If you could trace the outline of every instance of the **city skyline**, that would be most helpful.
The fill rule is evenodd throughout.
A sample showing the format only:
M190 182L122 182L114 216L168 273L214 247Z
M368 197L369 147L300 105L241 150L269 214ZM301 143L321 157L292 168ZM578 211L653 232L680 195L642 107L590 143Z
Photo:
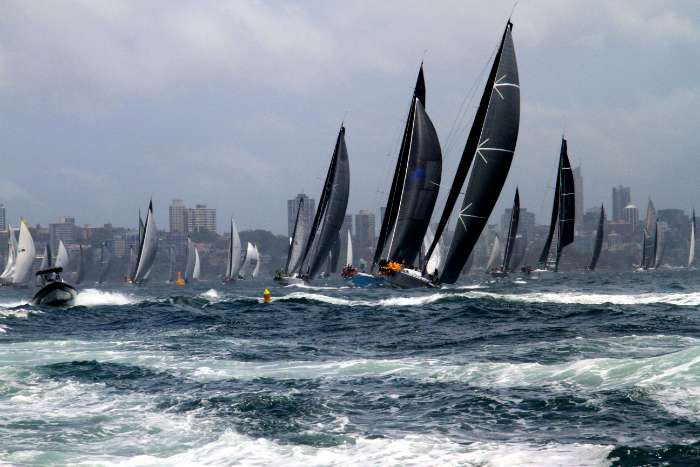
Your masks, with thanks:
M168 202L178 196L218 209L220 230L232 215L242 228L259 227L283 233L286 221L284 201L299 191L318 197L338 126L345 117L351 172L350 211L375 210L384 205L411 88L419 62L424 59L427 85L427 109L436 125L445 157L443 180L450 182L471 121L470 88L480 89L480 78L513 3L499 0L485 8L480 2L446 1L431 5L346 3L337 6L313 1L277 9L263 2L230 8L215 2L199 4L196 16L186 4L163 3L158 9L137 4L74 3L71 7L7 2L0 30L5 39L0 47L0 101L5 119L0 132L5 163L0 179L0 199L7 204L13 224L19 216L45 224L62 215L74 215L86 224L98 225L109 220L126 226L153 196L157 223L166 226ZM659 206L700 206L693 175L699 168L696 132L700 90L692 78L700 65L689 59L700 41L700 3L684 1L666 2L662 12L650 1L542 2L520 2L513 16L522 89L521 128L513 166L494 216L507 207L518 184L524 206L541 218L549 209L561 133L566 133L574 167L581 165L586 177L583 209L609 202L609 187L621 182L636 187L638 205L651 196ZM53 176L44 178L34 167L49 168ZM436 206L439 211L446 196L443 189ZM405 28L417 32L407 36L400 32Z

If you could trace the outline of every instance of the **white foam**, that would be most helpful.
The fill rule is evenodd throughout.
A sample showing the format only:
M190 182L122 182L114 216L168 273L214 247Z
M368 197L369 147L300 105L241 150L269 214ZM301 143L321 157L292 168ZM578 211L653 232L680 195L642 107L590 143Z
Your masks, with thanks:
M583 466L610 465L607 456L613 447L588 444L560 444L534 445L510 443L504 444L475 442L468 444L460 444L441 437L425 435L414 435L392 439L380 438L376 439L358 438L353 442L333 447L317 447L297 445L284 445L262 438L257 439L227 431L213 442L167 457L144 455L126 459L111 458L85 459L85 463L102 463L106 461L119 466L164 465L222 466L235 465L249 466L282 465L294 467L317 466L326 466L330 467L380 465L395 466L529 466L559 465L572 467Z
M289 288L299 288L303 289L322 290L334 290L349 289L349 286L323 286L311 284L302 283L300 284L290 284L284 287Z
M75 303L78 306L88 306L86 307L109 305L126 305L138 303L138 300L134 296L128 295L122 293L105 291L94 289L84 289L78 293Z
M700 292L686 293L662 293L630 294L596 294L580 292L545 292L514 294L502 294L487 292L475 292L462 295L467 298L479 298L486 297L520 302L597 305L602 304L629 305L666 304L684 306L695 306L700 305Z
M17 309L0 310L0 318L12 317L17 318L27 318L30 312L38 314L42 312L38 310L29 310L20 308Z
M453 293L435 293L428 295L406 296L395 296L388 298L376 300L352 300L344 298L329 296L317 293L298 292L294 292L285 296L273 298L275 300L306 299L334 305L345 306L360 306L375 307L379 306L390 307L397 307L420 306L435 302L442 299L462 295Z
M210 289L200 294L202 295L200 296L210 299L216 300L220 298L219 292L214 289Z

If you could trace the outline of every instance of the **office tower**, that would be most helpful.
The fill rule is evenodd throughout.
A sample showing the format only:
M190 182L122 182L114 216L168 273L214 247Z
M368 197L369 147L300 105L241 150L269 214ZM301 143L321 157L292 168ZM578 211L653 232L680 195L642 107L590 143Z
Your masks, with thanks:
M360 210L358 214L355 215L355 234L357 249L356 256L371 261L371 255L375 245L376 239L375 231L376 227L375 214L368 210Z
M617 187L613 187L612 191L613 213L612 220L617 221L624 220L625 217L623 212L626 206L628 206L631 202L630 188L620 185Z
M299 218L300 222L304 222L307 227L306 231L308 232L312 225L315 212L315 201L304 194L298 194L295 198L287 201L288 213L288 236L292 236L293 232L300 200L303 200L302 212Z
M169 231L172 233L183 233L187 232L187 210L182 200L180 199L174 199L169 208Z
M7 230L6 213L6 209L4 204L0 204L0 231L3 231Z
M59 217L58 222L49 224L49 240L54 251L56 251L59 241L63 241L64 244L68 244L75 243L76 239L76 231L75 218L71 217Z
M199 204L194 208L190 208L186 210L187 226L187 231L191 233L194 232L216 232L216 208L207 208L207 205Z

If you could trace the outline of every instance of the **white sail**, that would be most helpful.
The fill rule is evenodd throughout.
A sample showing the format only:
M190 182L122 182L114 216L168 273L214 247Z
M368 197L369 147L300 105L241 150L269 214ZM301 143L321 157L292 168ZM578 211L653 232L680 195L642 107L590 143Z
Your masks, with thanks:
M350 230L348 230L347 233L347 240L346 261L346 265L352 265L353 263L353 251L352 240Z
M140 246L140 250L138 254L138 262L133 279L133 283L141 283L147 278L155 260L157 249L157 228L153 213L152 203L151 201L147 214L144 228L143 239Z
M497 261L501 256L501 245L500 238L496 234L492 248L491 255L490 255L486 270L488 273L493 268Z
M192 241L188 236L187 243L187 251L186 264L184 274L184 280L188 283L192 281L195 268L196 258L196 249Z
M201 271L200 260L199 254L197 249L195 246L194 253L195 258L194 261L194 266L192 274L192 279L195 280L199 280Z
M17 242L12 227L8 225L8 254L5 268L0 276L0 279L9 279L13 273L16 259L17 247Z
M69 255L62 240L58 243L58 248L55 260L54 266L63 268L64 271L67 271L70 262Z
M240 237L237 230L236 224L231 219L231 227L230 242L227 263L227 268L225 278L227 280L231 280L236 278L241 267L242 260L241 259L241 246Z
M251 274L251 278L256 278L259 272L261 262L259 252L256 245L254 245L254 258L253 265L254 263L254 268Z
M433 274L441 267L442 255L442 251L439 241L435 247L431 256L428 260L426 264L426 272L429 274ZM422 249L423 255L427 252L434 239L434 234L429 226L423 240Z
M15 264L14 272L12 276L12 283L16 285L24 284L28 280L36 256L36 252L34 242L28 227L25 221L21 221L19 237L17 248L17 256Z
M691 267L694 261L695 251L695 216L693 211L693 216L691 224L690 242L689 249L688 267Z
M247 243L245 259L243 260L243 264L239 272L239 277L245 278L249 276L256 265L253 262L255 254L254 252L255 250L253 245L249 242Z

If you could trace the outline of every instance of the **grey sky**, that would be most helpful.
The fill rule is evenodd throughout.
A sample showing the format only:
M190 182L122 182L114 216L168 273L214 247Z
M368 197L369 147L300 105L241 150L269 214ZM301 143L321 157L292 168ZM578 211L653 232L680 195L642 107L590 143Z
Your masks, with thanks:
M352 177L349 210L375 209L384 202L417 68L425 50L427 109L439 132L444 155L443 179L450 183L482 86L483 74L512 6L512 1L360 1L246 2L87 1L3 1L0 29L0 195L13 222L22 214L32 223L46 223L61 215L74 215L80 223L134 225L136 213L153 194L159 226L167 226L167 205L177 196L190 205L202 203L218 208L220 228L232 214L241 228L263 227L280 233L286 231L286 200L301 190L317 198L340 122L345 115ZM522 204L537 213L540 224L546 222L561 133L565 130L574 162L583 166L586 208L603 202L610 208L610 189L615 183L631 184L633 200L643 206L650 195L659 208L700 206L697 178L700 152L700 46L700 1L521 0L514 13L514 38L520 71L522 104L521 125L515 161L496 212L511 202L515 184L520 185ZM448 138L462 101L477 83L477 94L455 137Z

